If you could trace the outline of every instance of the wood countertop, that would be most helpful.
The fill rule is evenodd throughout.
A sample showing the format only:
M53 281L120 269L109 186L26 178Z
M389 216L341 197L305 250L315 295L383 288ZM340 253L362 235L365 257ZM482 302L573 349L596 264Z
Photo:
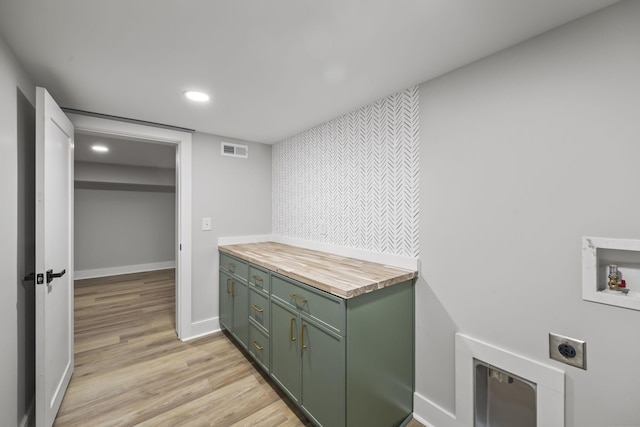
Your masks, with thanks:
M417 277L418 272L371 262L274 242L261 242L259 243L225 245L217 247L219 250L270 270L330 293L336 296L346 299L397 284Z

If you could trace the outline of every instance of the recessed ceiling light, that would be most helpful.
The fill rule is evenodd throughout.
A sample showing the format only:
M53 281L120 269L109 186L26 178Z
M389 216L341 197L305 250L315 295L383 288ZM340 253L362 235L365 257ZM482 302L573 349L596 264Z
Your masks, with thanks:
M183 93L188 99L199 102L205 102L209 100L210 98L208 94L202 92L194 91L187 91Z
M94 145L91 147L94 151L103 153L109 151L109 148L105 146L101 145Z

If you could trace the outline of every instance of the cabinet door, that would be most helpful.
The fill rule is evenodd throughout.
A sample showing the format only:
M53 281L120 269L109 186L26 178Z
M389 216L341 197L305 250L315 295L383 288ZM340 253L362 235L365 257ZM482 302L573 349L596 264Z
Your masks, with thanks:
M233 308L233 333L243 346L247 348L249 341L249 313L248 309L249 301L249 296L248 285L236 279L232 279L232 286Z
M233 299L231 291L232 278L227 274L221 271L220 270L219 277L219 316L221 327L230 331L232 328L232 321Z
M271 328L270 332L271 344L271 374L276 381L287 394L297 403L299 402L300 392L300 365L299 334L300 320L297 312L288 309L275 302L271 301Z
M334 427L346 426L346 402L345 398L346 378L346 372L345 367L346 359L344 337L328 331L302 319L302 325L300 334L302 367L302 406L320 426Z

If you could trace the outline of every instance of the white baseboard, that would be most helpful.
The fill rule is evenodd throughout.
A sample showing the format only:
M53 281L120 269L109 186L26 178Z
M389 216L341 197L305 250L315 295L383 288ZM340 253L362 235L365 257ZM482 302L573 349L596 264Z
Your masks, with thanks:
M456 416L432 401L418 393L414 393L414 418L423 424L427 427L462 427L460 423L456 420Z
M219 317L215 317L191 323L190 331L189 335L180 339L184 342L189 341L198 338L217 332L221 330L219 322Z
M74 280L102 277L142 272L158 270L164 269L175 268L176 264L175 261L168 261L164 262L112 267L87 270L81 270L75 271Z
M419 422L426 427L435 427L435 426L429 423L414 412L412 415L413 419Z
M22 418L21 423L20 421L19 427L30 427L34 425L35 425L35 396L31 401L27 410L27 411Z

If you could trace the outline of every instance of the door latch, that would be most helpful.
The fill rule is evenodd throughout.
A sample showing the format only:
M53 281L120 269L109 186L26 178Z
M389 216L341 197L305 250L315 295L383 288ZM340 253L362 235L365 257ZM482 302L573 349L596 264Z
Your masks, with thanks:
M36 284L40 284L39 285L44 283L44 275L42 274L36 274L32 272L25 276L23 280L26 281L34 281L35 279Z
M46 281L47 279L47 284L51 282L54 278L58 278L63 276L66 272L66 269L62 270L60 273L53 273L53 270L51 269L46 271L46 277L47 275Z

